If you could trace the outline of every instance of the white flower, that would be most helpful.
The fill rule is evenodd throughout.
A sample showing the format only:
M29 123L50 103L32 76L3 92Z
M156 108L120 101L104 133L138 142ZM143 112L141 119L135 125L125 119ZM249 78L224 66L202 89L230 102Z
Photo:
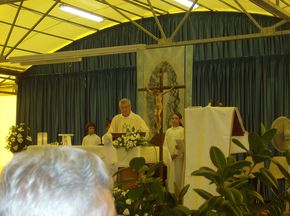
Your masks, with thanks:
M135 216L140 216L137 214L135 214Z
M144 216L148 216L148 213L144 213Z
M19 130L18 131L22 132L23 131L25 130L21 127L17 129Z
M128 208L127 208L123 211L123 215L130 215L130 212Z
M26 140L31 141L32 141L32 139L29 135L28 137L27 135Z
M128 205L131 205L132 204L132 200L131 199L128 199L124 202Z
M17 138L22 138L23 137L20 133L19 135L18 133Z
M22 144L23 140L22 138L18 138L17 140L20 144L21 142Z
M16 138L15 140L15 137L13 137L9 140L11 140L11 142L15 142Z
M127 193L126 192L122 192L121 194L122 196L126 196Z

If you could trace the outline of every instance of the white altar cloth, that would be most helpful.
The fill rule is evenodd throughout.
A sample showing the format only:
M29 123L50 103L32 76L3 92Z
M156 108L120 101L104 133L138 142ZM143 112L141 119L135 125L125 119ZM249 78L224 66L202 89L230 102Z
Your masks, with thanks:
M129 163L133 158L138 157L144 157L147 164L148 163L155 163L159 161L159 147L157 146L147 146L141 147L139 146L127 151L123 148L117 148L118 167L129 167ZM104 152L104 147L100 145L101 146L89 146L73 145L70 147L79 148L96 154L102 158L107 157ZM52 145L45 145L41 146L35 145L32 145L28 146L27 151L34 151L45 148L59 147L60 146ZM171 159L170 154L167 149L164 149L163 158L164 163L167 167L171 162Z

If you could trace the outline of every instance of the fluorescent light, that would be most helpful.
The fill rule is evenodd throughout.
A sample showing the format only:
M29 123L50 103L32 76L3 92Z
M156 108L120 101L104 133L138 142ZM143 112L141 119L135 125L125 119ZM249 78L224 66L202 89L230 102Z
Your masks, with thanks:
M194 2L190 0L174 0L177 2L189 8L193 5L191 4L194 4ZM196 9L200 6L196 3L193 8L194 9Z
M67 5L62 4L62 5L59 6L60 9L64 11L81 17L98 22L100 22L104 20L104 18L95 14L88 12L78 8Z

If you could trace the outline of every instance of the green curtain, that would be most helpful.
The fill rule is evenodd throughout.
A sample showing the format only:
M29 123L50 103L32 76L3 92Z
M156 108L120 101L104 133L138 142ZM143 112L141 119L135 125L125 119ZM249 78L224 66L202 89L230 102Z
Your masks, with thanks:
M59 133L70 133L74 134L73 143L80 144L82 139L86 132L85 127L86 122L91 121L97 123L97 133L101 135L105 132L105 120L118 113L118 106L117 101L123 97L129 97L132 101L133 107L135 107L136 89L136 72L135 68L122 68L120 69L112 69L86 73L82 73L70 75L59 75L33 76L23 77L19 80L17 108L17 122L26 122L31 128L31 134L33 139L33 143L37 142L36 138L37 132L48 132L49 142L59 141L58 136Z
M281 115L290 116L290 95L290 54L287 55L268 56L260 57L254 57L227 59L214 60L194 62L193 66L192 105L207 105L209 101L217 101L221 102L226 106L234 106L238 107L241 113L246 129L251 132L260 132L260 123L264 123L269 128L274 119Z

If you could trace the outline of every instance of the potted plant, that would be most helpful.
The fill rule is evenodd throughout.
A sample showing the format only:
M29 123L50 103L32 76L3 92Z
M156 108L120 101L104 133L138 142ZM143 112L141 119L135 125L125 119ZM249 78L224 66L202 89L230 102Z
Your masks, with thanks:
M290 174L279 162L275 161L271 150L269 149L268 144L272 139L276 133L276 129L265 130L260 137L257 133L249 133L249 142L250 150L246 149L242 143L234 139L233 142L246 151L248 155L252 157L252 162L247 160L242 160L236 161L232 156L226 157L220 149L213 146L210 150L210 158L215 167L215 169L208 167L202 167L198 170L194 171L191 175L198 176L202 176L210 180L211 184L216 184L216 194L212 194L202 189L195 189L193 190L206 200L198 209L193 211L192 215L228 215L232 216L253 215L271 215L278 216L282 215L285 209L285 202L290 202L290 194L289 190L290 180ZM265 161L276 164L280 171L285 177L285 181L286 187L284 191L279 190L278 181L268 169L264 167L253 173L253 171L257 164L267 162ZM273 196L269 202L265 202L263 197L256 189L250 181L254 177L256 178L262 183L269 187ZM289 154L288 157L288 162L290 161Z
M190 215L192 212L181 204L183 196L185 195L189 187L189 184L182 189L176 195L169 193L163 185L160 177L154 177L155 171L158 170L162 163L157 163L149 166L145 163L145 159L142 157L138 157L140 158L135 158L130 161L130 169L137 174L137 180L133 188L129 189L122 189L122 185L126 183L126 179L121 182L117 182L116 186L113 192L115 199L115 203L118 214L134 216L181 216Z

